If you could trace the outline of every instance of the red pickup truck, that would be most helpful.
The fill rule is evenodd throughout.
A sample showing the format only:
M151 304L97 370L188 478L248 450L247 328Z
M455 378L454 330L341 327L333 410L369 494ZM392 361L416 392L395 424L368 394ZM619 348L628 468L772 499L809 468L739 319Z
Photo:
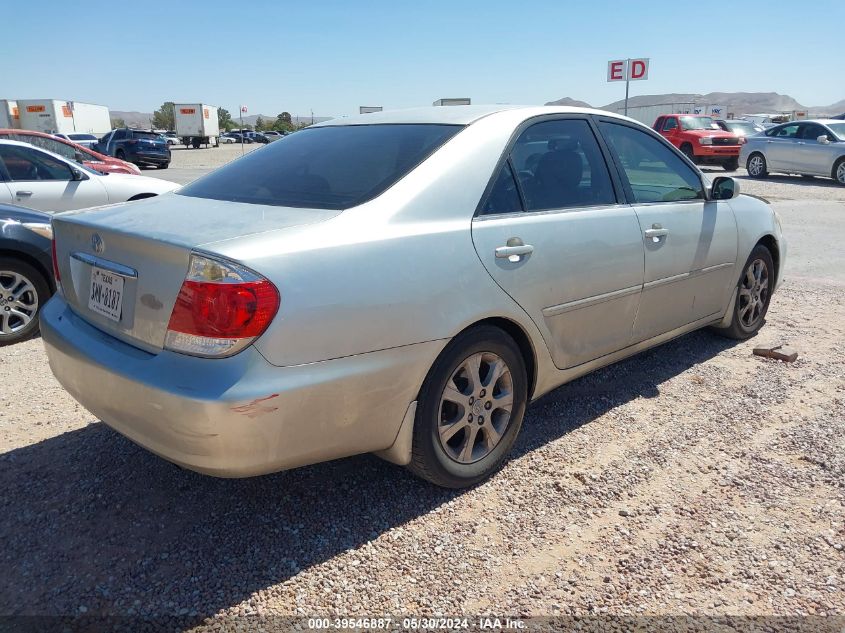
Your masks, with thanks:
M652 127L666 138L696 164L721 165L727 171L738 170L741 139L736 135L722 130L713 125L712 118L707 116L683 114L670 114L659 116Z

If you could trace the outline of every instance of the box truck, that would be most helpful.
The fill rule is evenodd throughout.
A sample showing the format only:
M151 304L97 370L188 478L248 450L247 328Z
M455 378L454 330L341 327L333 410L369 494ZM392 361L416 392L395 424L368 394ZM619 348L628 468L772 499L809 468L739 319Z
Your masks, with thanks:
M176 134L187 147L199 148L201 145L218 147L219 143L218 107L202 104L183 104L175 103L174 108Z
M18 106L16 101L3 99L5 100L0 100L0 128L9 129L20 129L20 120Z
M55 100L17 100L20 117L20 124L22 129L51 133L87 133L101 136L111 131L110 113L106 106L69 101Z

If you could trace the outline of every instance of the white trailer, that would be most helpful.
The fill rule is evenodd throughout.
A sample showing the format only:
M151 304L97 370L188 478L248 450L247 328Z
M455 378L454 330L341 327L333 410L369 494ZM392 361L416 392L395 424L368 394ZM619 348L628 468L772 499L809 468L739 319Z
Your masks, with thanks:
M0 100L0 128L9 129L20 129L20 120L18 106L16 101L3 99L5 100Z
M185 104L175 103L174 108L176 134L187 147L198 148L202 145L211 145L215 147L219 145L219 134L218 107L204 104Z
M69 101L55 100L18 100L21 128L48 133L88 133L100 136L108 133L111 129L110 113L106 106Z
M691 114L695 113L696 104L690 103L663 103L659 104L636 106L629 106L627 116L651 127L659 116L667 114ZM625 114L624 107L618 107L613 111L619 114Z

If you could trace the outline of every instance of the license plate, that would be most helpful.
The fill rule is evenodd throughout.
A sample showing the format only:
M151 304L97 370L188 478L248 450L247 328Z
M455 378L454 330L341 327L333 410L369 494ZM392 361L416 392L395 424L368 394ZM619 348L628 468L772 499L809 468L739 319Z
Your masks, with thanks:
M124 278L112 272L96 267L92 267L89 300L88 305L89 309L95 312L115 321L120 321L124 286Z

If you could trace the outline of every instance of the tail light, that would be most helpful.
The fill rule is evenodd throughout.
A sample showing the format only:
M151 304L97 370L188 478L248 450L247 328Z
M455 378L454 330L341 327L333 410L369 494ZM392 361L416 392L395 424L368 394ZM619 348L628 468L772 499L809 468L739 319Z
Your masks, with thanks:
M61 280L56 248L56 242L54 238L51 242L51 253L53 272L57 287L61 289Z
M192 253L188 272L176 300L169 322L164 347L173 351L203 357L221 357L233 355L244 349L266 330L278 310L280 303L279 293L271 282L257 273L237 264Z

